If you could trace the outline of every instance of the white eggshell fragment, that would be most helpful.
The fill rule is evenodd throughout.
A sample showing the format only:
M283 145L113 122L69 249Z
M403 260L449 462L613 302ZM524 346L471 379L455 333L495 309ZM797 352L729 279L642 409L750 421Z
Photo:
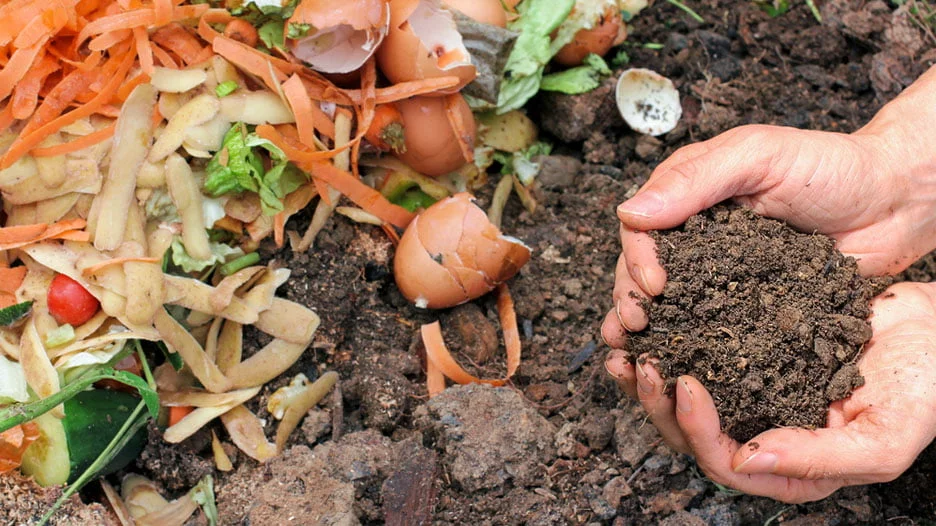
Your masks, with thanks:
M616 103L623 118L632 129L640 133L656 136L664 134L674 129L680 119L682 112L679 93L670 80L649 69L633 68L623 72L618 80L616 91Z

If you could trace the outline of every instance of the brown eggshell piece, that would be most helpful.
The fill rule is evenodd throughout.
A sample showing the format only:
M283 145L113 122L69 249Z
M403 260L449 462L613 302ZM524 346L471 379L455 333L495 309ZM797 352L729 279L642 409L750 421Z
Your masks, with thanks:
M399 290L408 300L423 308L444 308L466 302L469 298L462 287L451 273L432 257L435 255L441 259L441 254L430 254L423 245L419 238L416 226L419 220L418 216L403 235L395 253L394 262L394 273Z
M435 95L454 94L475 78L477 73L463 44L450 12L441 8L440 0L394 0L390 6L390 27L387 35L376 54L378 64L382 72L392 83L396 83L450 76L459 77L459 84L449 89L441 90Z
M353 0L338 2L327 0L303 0L297 7L287 24L306 24L311 27L306 35L297 39L287 39L287 46L295 57L323 73L348 74L356 70L374 54L386 36L389 28L390 10L387 0Z
M572 42L563 46L553 59L560 64L571 67L581 65L586 56L592 52L600 56L605 55L616 43L621 41L619 32L623 24L620 12L615 9L609 9L602 18L601 22L592 28L579 30L575 35Z
M418 96L396 102L396 105L402 116L405 130L405 141L406 151L396 156L416 171L429 176L440 176L459 169L467 162L459 145L457 137L447 116L444 98L438 97ZM476 124L470 109L464 99L459 96L458 110L461 114L473 144L476 133Z
M401 240L394 259L394 271L398 287L406 298L429 308L446 308L468 301L491 291L500 283L512 277L529 260L530 250L521 243L502 235L466 192L439 201L424 211L408 227Z

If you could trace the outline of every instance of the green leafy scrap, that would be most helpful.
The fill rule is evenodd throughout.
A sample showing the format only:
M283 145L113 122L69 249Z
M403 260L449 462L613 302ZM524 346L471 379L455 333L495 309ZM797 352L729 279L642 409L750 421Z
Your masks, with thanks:
M307 176L288 160L284 152L271 142L256 135L243 123L235 123L224 137L222 148L210 160L206 169L205 191L213 197L231 193L240 193L246 191L257 193L260 197L262 210L265 215L271 216L284 210L282 199L308 180ZM271 169L265 169L264 158L269 158Z
M585 93L599 87L603 78L611 75L612 73L606 62L599 55L591 53L587 56L583 65L544 76L541 83L540 90L560 92L572 95Z

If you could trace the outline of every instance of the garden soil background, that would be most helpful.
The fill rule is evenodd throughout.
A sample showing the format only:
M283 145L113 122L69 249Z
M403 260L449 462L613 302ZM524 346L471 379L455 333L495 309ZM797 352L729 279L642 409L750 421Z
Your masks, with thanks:
M340 394L310 413L282 456L262 466L230 448L236 469L229 473L214 472L207 429L181 445L164 444L153 429L149 446L132 469L155 479L170 494L178 497L206 473L214 473L222 524L676 524L915 524L936 523L936 450L931 446L907 473L892 483L844 489L820 502L795 506L732 492L707 480L690 458L667 449L640 406L623 398L604 373L599 324L611 305L614 266L619 250L615 206L634 193L656 165L679 147L743 124L760 123L844 132L857 129L936 60L933 35L920 30L906 10L881 1L817 0L824 20L818 24L803 1L792 0L790 12L772 19L748 1L709 0L688 2L707 22L700 24L672 5L659 0L635 19L625 49L633 66L653 69L671 78L681 93L684 112L679 127L660 138L642 137L626 128L613 104L613 78L595 92L580 96L549 95L536 98L529 113L556 145L555 154L544 159L536 195L541 206L530 215L512 198L505 214L504 229L533 247L533 259L511 283L524 346L520 370L509 387L462 386L427 401L417 333L420 324L442 319L450 348L468 369L489 379L503 376L504 365L493 298L485 298L452 310L425 313L405 303L392 282L392 247L380 230L335 218L310 252L298 255L266 247L266 255L294 270L280 294L316 309L323 321L312 348L290 372L266 387L252 408L273 428L273 419L264 409L268 395L300 371L313 378L328 369L340 372ZM0 477L0 507L15 524L33 517L56 496L9 477ZM107 514L99 505L74 505L59 524L107 523ZM903 277L926 282L936 277L936 263L928 256ZM256 335L248 338L247 354L265 343ZM309 218L300 216L289 228L303 229ZM97 497L93 488L85 492L86 501ZM490 193L480 192L485 207Z

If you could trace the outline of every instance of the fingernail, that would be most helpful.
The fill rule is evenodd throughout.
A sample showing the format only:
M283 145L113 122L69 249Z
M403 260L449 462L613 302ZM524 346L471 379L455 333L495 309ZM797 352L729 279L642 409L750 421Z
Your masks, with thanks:
M622 203L617 209L619 214L640 217L649 217L654 215L662 210L665 204L660 195L654 192L643 192Z
M630 327L629 327L621 313L620 308L623 300L618 300L615 305L615 312L618 320L621 325L626 331L631 332L636 332Z
M649 377L644 370L639 362L636 363L637 377L637 384L639 389L645 394L651 394L654 392L655 384Z
M614 378L619 379L623 377L622 371L623 371L632 366L631 365L626 352L619 350L612 350L605 361L605 368L608 374Z
M651 294L650 289L644 268L640 265L634 264L631 273L634 277L641 289L647 294Z
M777 465L778 459L775 454L767 452L756 452L733 470L736 472L746 474L773 473Z
M680 392L677 393L677 410L683 413L687 413L691 412L693 404L693 396L686 382L680 378L681 379L677 379L677 388Z

